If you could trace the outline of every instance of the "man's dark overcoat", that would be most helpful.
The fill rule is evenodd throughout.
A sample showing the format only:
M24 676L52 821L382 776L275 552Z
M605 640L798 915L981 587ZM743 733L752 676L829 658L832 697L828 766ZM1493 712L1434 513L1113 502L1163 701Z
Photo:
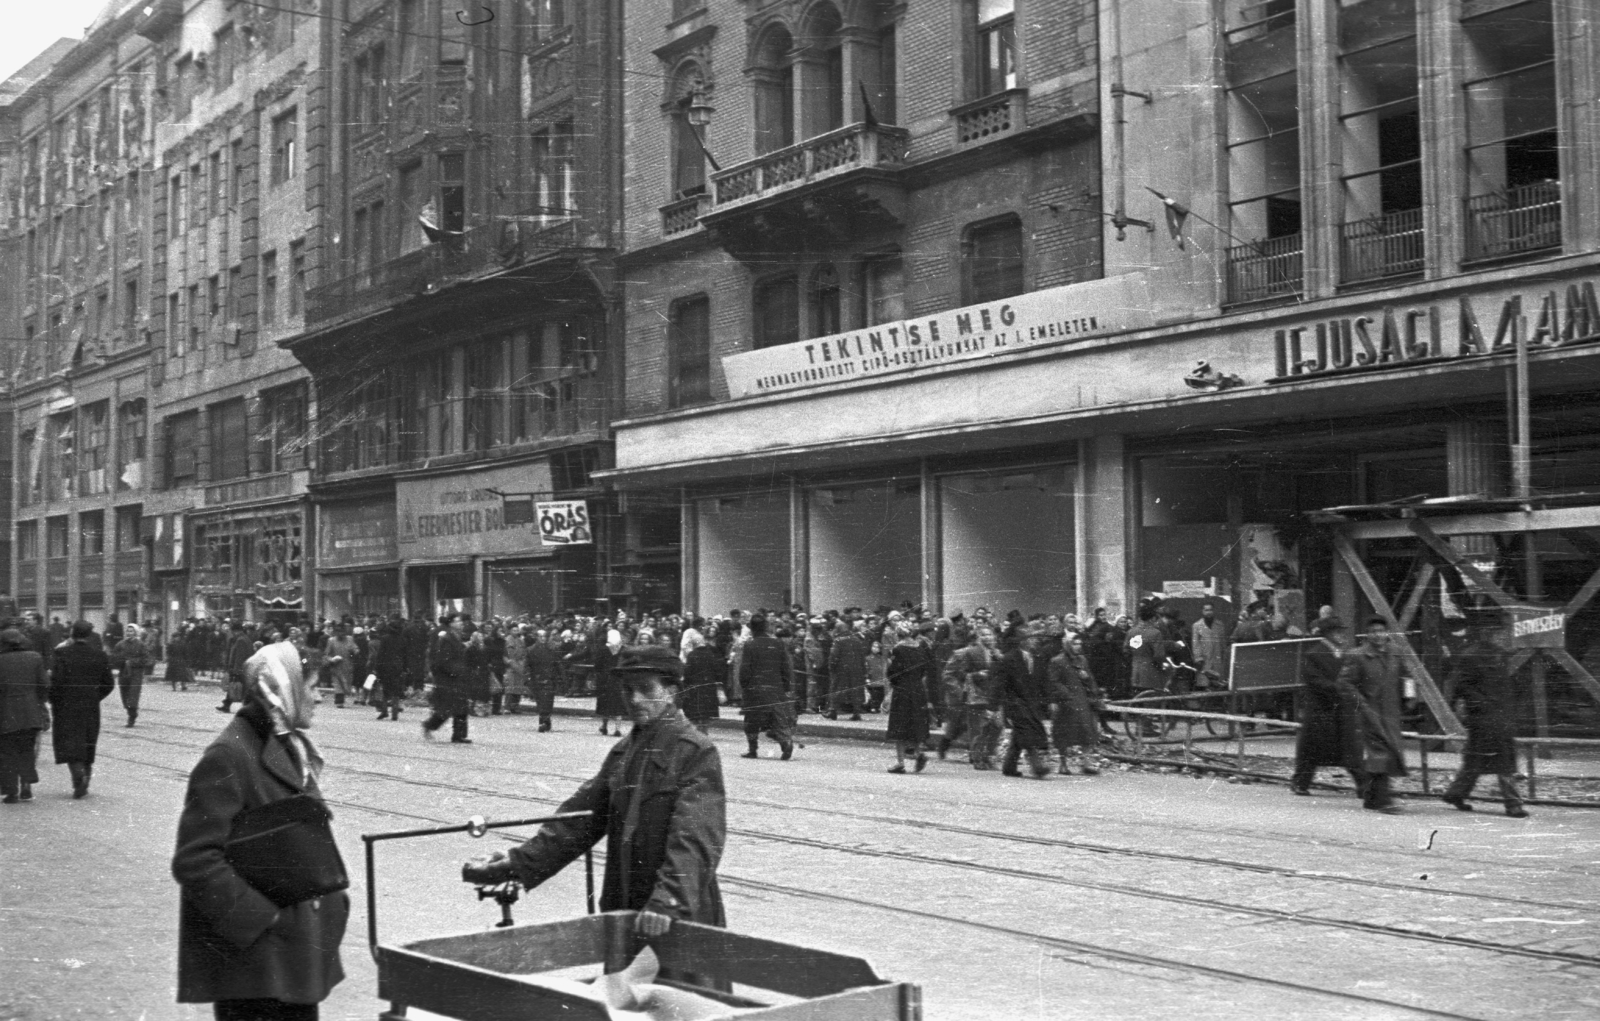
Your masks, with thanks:
M290 753L272 732L272 724L260 703L250 702L208 747L192 772L179 824L172 873L182 887L179 931L178 1002L204 1003L224 999L272 998L291 1003L319 1003L344 976L338 952L349 914L349 898L343 891L280 909L237 874L224 858L223 847L238 813L302 793L322 798L314 779L307 783Z
M73 762L93 764L101 722L100 702L114 690L115 682L106 652L81 638L64 643L55 650L50 692L53 721L52 741L56 764Z
M1365 771L1374 775L1407 776L1402 743L1402 687L1400 655L1392 646L1381 650L1365 643L1344 659L1342 674L1355 688L1361 697L1361 716Z
M605 839L605 871L600 910L648 910L679 919L719 926L727 924L715 874L726 841L725 798L719 754L709 738L699 733L675 708L661 718L634 730L612 748L597 774L561 805L557 812L593 811L593 817L545 824L534 838L508 853L516 875L528 887L550 878L600 840Z
M1325 644L1319 643L1306 652L1302 667L1301 701L1299 709L1301 728L1297 736L1296 763L1309 767L1332 766L1358 771L1365 768L1360 705L1348 683L1340 680L1343 661Z
M1505 663L1505 654L1491 643L1478 641L1463 651L1454 671L1454 696L1463 707L1463 721L1468 735L1462 751L1462 767L1484 774L1514 774L1517 770L1515 739L1515 704Z
M994 669L995 683L1003 704L1006 723L1012 728L1012 742L1021 750L1048 751L1048 738L1044 722L1048 717L1047 662L1035 654L1030 668L1022 650L1014 648L1005 652Z
M1049 698L1056 708L1052 722L1052 737L1058 750L1073 747L1093 748L1099 741L1099 719L1095 706L1103 700L1084 656L1069 645L1050 661L1047 667Z

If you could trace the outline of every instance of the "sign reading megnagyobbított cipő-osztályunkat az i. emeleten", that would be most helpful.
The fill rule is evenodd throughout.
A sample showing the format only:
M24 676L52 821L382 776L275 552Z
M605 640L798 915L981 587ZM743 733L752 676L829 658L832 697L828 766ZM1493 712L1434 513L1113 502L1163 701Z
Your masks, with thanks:
M1154 325L1147 281L1140 273L1019 294L1008 298L734 355L722 359L731 398L826 385L857 379L906 373L954 362L1002 356L1030 348L1141 329Z

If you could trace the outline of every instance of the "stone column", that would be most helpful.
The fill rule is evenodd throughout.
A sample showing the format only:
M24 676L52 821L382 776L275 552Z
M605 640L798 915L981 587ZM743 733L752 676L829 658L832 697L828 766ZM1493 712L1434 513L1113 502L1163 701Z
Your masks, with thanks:
M792 478L789 485L790 563L789 603L798 603L810 610L809 577L810 534L809 524L808 491Z
M1113 619L1133 606L1129 559L1131 551L1128 534L1138 523L1129 519L1130 469L1122 435L1104 435L1078 441L1077 541L1075 545L1079 614L1091 615L1095 607L1104 605Z
M686 616L701 612L699 590L699 556L698 541L699 537L698 504L685 490L680 489L680 604Z

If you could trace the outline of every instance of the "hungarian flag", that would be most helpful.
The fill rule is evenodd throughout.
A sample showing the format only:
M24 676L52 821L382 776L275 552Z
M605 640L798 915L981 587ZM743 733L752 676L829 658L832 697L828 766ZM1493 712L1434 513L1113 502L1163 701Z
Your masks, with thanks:
M1180 249L1185 249L1185 239L1183 235L1183 228L1190 213L1189 208L1158 191L1147 187L1163 203L1166 222L1171 236L1176 242Z
M417 214L419 223L430 243L437 243L443 241L452 241L461 237L461 232L446 230L439 226L439 220L436 203L431 197Z

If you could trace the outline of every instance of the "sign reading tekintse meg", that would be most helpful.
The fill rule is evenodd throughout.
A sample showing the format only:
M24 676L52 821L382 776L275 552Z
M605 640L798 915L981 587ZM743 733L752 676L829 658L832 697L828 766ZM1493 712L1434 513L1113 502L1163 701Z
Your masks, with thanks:
M858 330L724 357L721 363L733 398L906 372L947 363L1005 355L1039 345L1131 331L1154 325L1147 282L1143 274L1131 274L1022 294L992 302L940 312L930 316L885 323Z

